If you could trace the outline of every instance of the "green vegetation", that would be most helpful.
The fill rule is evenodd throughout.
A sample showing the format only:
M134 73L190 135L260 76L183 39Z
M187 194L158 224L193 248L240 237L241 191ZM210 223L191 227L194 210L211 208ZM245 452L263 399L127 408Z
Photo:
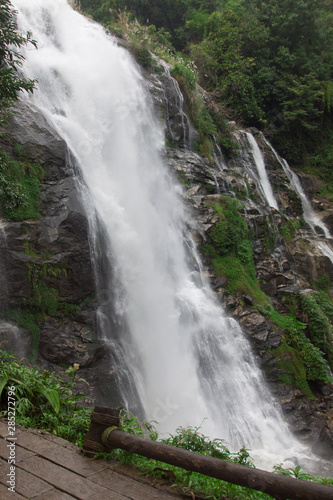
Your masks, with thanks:
M324 274L319 277L319 278L315 280L311 283L314 288L321 291L328 292L330 289L332 283L328 275L326 274Z
M216 222L211 230L206 244L202 246L202 250L205 255L211 258L216 274L225 276L227 280L226 285L227 289L233 294L238 293L247 294L253 297L256 305L264 307L269 304L270 300L261 290L255 274L255 269L251 244L247 226L240 212L243 206L240 202L233 198L223 195L220 198L220 204L213 207L219 220Z
M55 435L71 441L78 446L82 446L82 441L89 428L91 410L77 405L77 402L83 395L74 396L73 389L77 381L77 372L75 367L70 367L60 376L48 371L41 372L37 369L32 368L17 361L11 356L0 350L0 417L8 417L8 396L15 397L15 404L16 423L26 427L32 427L45 430Z
M286 326L285 331L288 344L294 348L302 360L306 371L306 379L310 381L315 381L319 380L323 382L329 382L329 367L324 358L323 353L305 334L303 330L305 329L306 325L301 323L294 318L286 317Z
M272 351L275 358L279 360L278 368L284 371L279 376L279 381L290 386L296 386L304 394L311 398L314 398L312 391L307 380L307 375L305 366L301 356L297 350L289 345L285 339L284 339L280 346Z
M147 475L169 479L182 491L193 496L195 495L216 500L226 498L237 500L248 499L271 499L270 495L228 483L196 473L186 471L180 468L156 460L144 458L139 455L121 450L114 450L110 453L97 454L106 458L113 458L123 463L130 464ZM212 440L203 435L198 428L185 428L179 427L175 434L161 441L170 445L180 447L187 450L250 467L254 467L249 453L244 447L237 453L231 453L223 440L219 439ZM138 420L125 412L121 412L121 428L126 432L154 440L158 440L158 434L152 424L147 422L140 424ZM277 473L307 480L329 484L333 484L333 480L313 476L302 471L300 467L293 469L285 469L279 465L274 468Z
M16 220L22 220L34 218L40 218L40 214L38 210L40 198L40 183L43 177L43 168L38 164L29 162L25 157L21 149L15 148L22 160L11 160L1 147L0 150L0 199L3 209L3 213L5 217Z
M137 36L139 31L154 35L154 44L160 36L166 56L179 72L177 51L181 51L185 67L195 62L198 82L207 91L212 93L221 120L232 119L264 129L278 150L293 166L315 174L325 181L325 188L332 195L333 137L332 107L333 85L333 53L332 2L315 0L280 1L236 0L178 0L146 2L135 0L80 0L81 9L119 35L124 36L124 31L130 31ZM228 146L231 136L221 129L213 110L208 109L215 126L208 126L209 134L217 128L223 147ZM127 25L120 24L118 14L119 10L126 13ZM149 43L146 48L156 53L160 50ZM200 113L192 113L196 125L199 117Z
M280 233L284 238L286 242L286 243L290 243L300 227L300 222L296 219L292 220L289 220L278 229Z
M24 34L19 33L15 17L15 12L9 0L1 0L0 5L0 132L0 138L3 134L2 130L8 121L12 104L18 100L19 91L33 92L35 81L19 77L18 68L22 65L23 57L19 50L24 45L31 43L36 47L36 42L32 40L30 33ZM0 199L5 217L20 220L40 217L38 212L39 196L39 182L43 174L42 169L39 165L28 162L23 150L18 145L14 151L19 161L11 161L4 150L0 147Z
M327 293L323 292L314 292L310 295L304 294L299 294L298 301L302 316L307 326L307 336L315 347L322 352L332 369L333 367L333 334L332 330L333 308L333 303Z
M289 316L282 316L275 312L271 316L269 308L261 312L272 319L279 326L285 330L280 347L272 350L272 354L280 360L278 367L286 372L279 376L280 380L289 385L296 385L304 394L314 397L308 382L319 382L326 383L331 381L330 370L333 366L332 355L332 332L333 306L331 298L325 291L314 292L310 295L300 294L290 305L292 312Z
M19 33L15 17L15 12L11 4L10 0L1 0L0 5L0 98L0 130L7 121L9 116L9 110L11 106L18 98L18 93L24 90L28 92L32 92L34 87L34 81L24 79L19 76L18 70L22 63L23 57L18 48L31 42L36 47L36 42L32 40L30 33L24 34Z

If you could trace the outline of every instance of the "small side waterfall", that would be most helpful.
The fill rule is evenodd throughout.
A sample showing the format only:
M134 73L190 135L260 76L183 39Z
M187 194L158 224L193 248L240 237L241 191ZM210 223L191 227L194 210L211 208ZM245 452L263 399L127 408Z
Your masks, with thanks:
M187 230L188 215L178 194L180 190L162 160L164 137L152 110L142 75L128 53L100 27L73 11L65 0L14 0L21 30L31 30L40 50L26 50L23 70L26 76L39 81L35 94L25 97L34 103L65 140L77 161L85 187L81 189L90 218L92 248L103 253L108 262L103 288L107 295L99 314L101 336L110 343L118 354L118 371L128 375L128 384L123 376L125 398L129 408L143 407L146 418L157 420L162 432L174 431L180 425L202 426L204 432L225 439L234 449L245 445L263 466L280 462L300 449L288 430L269 392L246 339L236 321L227 317L216 301L203 274L193 241ZM265 183L264 192L271 207L278 208L274 197ZM99 234L102 226L104 244L100 246ZM259 178L264 182L261 167L257 165ZM260 163L253 147L255 161ZM111 309L113 325L110 329Z
M161 80L161 87L164 99L166 110L166 122L169 135L173 143L178 143L182 146L191 147L193 142L194 130L190 121L184 110L185 105L184 98L177 81L170 75L170 67L165 61L158 59L158 63L163 70L162 77L156 77L157 81Z
M257 170L257 173L254 173L258 184L269 206L274 208L278 211L278 205L273 193L271 185L267 175L265 164L263 156L255 139L250 132L245 132L248 142L250 146L253 158L254 164Z
M326 240L332 240L332 237L327 227L322 220L318 217L313 209L309 200L304 191L299 178L291 169L287 161L281 158L269 142L265 140L266 144L270 147L276 158L282 167L293 188L300 198L302 204L304 220L310 227L313 233L316 237L316 245L323 255L329 258L333 265L333 251L330 247L327 241L323 241L318 238L318 234L317 227L321 230Z

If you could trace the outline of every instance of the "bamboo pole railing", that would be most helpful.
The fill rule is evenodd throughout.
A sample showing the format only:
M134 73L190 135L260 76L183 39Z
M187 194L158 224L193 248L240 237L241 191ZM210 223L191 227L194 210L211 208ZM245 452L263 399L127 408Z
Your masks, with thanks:
M123 432L118 429L120 421L119 410L103 407L95 407L91 417L91 423L89 431L84 440L82 450L86 454L92 456L99 452L104 452L114 448L118 448L150 458L157 460L208 476L266 493L278 500L333 500L333 486L320 484L271 473L263 470L251 468L223 460L199 454L176 447Z

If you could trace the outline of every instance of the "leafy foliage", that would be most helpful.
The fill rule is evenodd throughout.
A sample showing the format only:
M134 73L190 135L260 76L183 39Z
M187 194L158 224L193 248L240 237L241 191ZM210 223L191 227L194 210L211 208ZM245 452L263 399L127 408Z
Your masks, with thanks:
M214 207L218 220L211 229L206 244L202 246L202 252L211 259L213 265L218 276L224 275L227 278L226 285L231 294L238 292L252 296L257 306L267 306L269 303L269 299L260 289L259 284L256 278L254 261L250 237L246 223L241 214L242 204L233 198L223 195L220 198L220 204Z
M97 454L107 458L116 459L123 463L130 464L146 474L157 477L165 477L172 478L173 484L183 491L193 496L197 494L209 498L236 498L240 500L251 499L270 499L270 496L250 489L244 488L196 473L190 472L181 468L118 449L106 454ZM247 450L243 448L237 453L231 453L223 440L217 439L211 440L202 434L199 428L178 428L175 433L161 442L206 455L253 467L252 461ZM146 422L140 423L138 419L123 411L121 415L121 427L123 431L157 440L158 434L152 423Z
M301 309L303 318L307 325L307 335L315 347L321 350L331 367L333 367L333 334L332 329L333 309L333 305L328 295L323 292L314 292L310 295L304 294L299 295L299 305Z
M18 98L18 93L24 90L28 92L32 92L34 87L34 81L25 79L19 76L18 70L22 63L23 57L18 48L31 42L36 47L36 43L31 37L30 32L25 35L19 33L15 17L15 13L10 0L1 0L0 5L0 105L0 127L4 125L8 117L8 109Z
M299 220L295 219L293 220L289 220L278 229L280 233L284 238L287 243L290 243L292 239L295 235L300 226Z
M116 22L117 11L126 9L142 23L169 36L169 51L181 50L195 61L199 75L199 83L207 90L213 92L219 103L221 111L228 118L243 120L246 124L263 127L277 148L293 165L310 172L314 172L330 183L330 173L333 165L332 160L333 33L332 26L332 3L315 0L273 0L266 2L255 0L208 0L201 2L194 0L176 0L145 2L134 0L81 0L81 6L96 19L107 26Z
M151 476L167 478L172 480L173 485L194 498L196 496L218 500L224 498L243 500L272 499L269 495L251 489L245 488L199 474L187 471L181 468L118 449L108 453L100 453L96 455L107 459L112 458L133 466L144 473ZM186 428L180 427L169 437L161 440L161 442L187 450L250 467L254 467L253 463L248 451L243 447L236 453L231 453L223 439L210 439L202 434L199 428ZM158 434L152 423L146 422L140 423L138 419L130 415L125 411L121 411L121 428L126 432L142 437L148 437L153 440L158 440ZM332 480L317 477L307 474L298 467L294 469L284 469L281 464L274 469L277 473L328 484L332 484Z
M286 317L286 327L285 329L288 341L299 353L303 361L306 371L306 379L314 381L319 380L323 382L329 382L329 367L323 356L324 353L305 335L304 330L307 324L303 324L291 317Z
M11 390L16 400L16 423L26 427L33 427L45 430L53 434L68 440L80 447L89 427L91 409L84 408L77 405L77 402L83 395L74 396L73 390L77 380L77 373L75 367L69 367L64 374L58 376L49 371L43 372L20 363L7 353L0 351L0 398L1 403L0 410L0 416L6 417L8 411L6 394Z

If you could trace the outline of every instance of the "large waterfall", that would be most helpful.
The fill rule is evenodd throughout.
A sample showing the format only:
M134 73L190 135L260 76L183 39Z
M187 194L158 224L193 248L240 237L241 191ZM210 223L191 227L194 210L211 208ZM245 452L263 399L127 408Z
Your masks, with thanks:
M226 316L215 300L203 276L195 247L187 230L187 214L181 200L181 188L173 178L161 159L164 142L162 130L154 115L143 77L130 55L98 26L73 10L65 0L14 0L20 28L31 31L38 44L38 50L27 46L23 70L26 76L39 80L34 95L24 97L39 109L67 142L80 170L82 193L90 219L92 247L98 250L98 226L104 229L105 251L113 276L103 293L107 297L99 313L101 336L117 351L119 382L129 408L142 407L147 419L156 419L162 432L174 431L180 425L202 426L203 432L224 439L235 449L244 445L267 464L269 456L275 464L292 454L296 443L286 427L257 367L248 342L236 322ZM108 315L108 305L116 317L110 338Z

